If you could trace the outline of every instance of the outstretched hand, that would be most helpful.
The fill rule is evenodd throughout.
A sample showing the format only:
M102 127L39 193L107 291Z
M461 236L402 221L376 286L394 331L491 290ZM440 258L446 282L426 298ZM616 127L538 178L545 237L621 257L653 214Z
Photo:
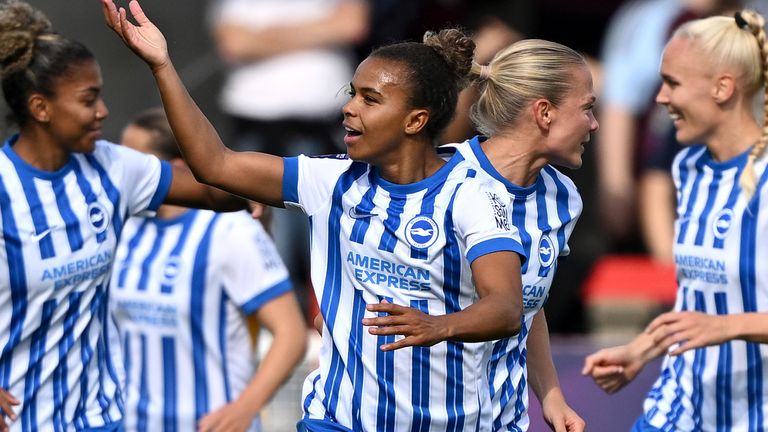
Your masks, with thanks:
M668 312L657 317L648 325L645 331L652 336L656 344L666 349L676 344L680 345L670 351L669 355L679 355L686 351L697 348L724 343L729 339L727 332L728 327L725 323L726 316L720 315L710 315L699 312L687 311L683 312Z
M129 7L131 14L137 25L128 21L126 11L122 6L118 9L113 0L102 0L102 7L105 21L108 26L118 34L127 46L146 62L153 70L157 70L170 62L166 40L162 33L149 19L143 11L137 0L130 0Z
M390 351L411 346L431 346L446 339L445 326L441 325L439 317L428 315L417 309L383 301L380 303L367 305L367 311L388 314L372 318L366 318L362 320L362 324L369 327L368 332L373 335L400 335L405 337L395 342L380 346L381 351Z
M630 344L603 349L586 357L584 366L582 370L582 374L591 377L599 387L609 394L615 393L633 380L642 369L644 364L637 354L632 352Z

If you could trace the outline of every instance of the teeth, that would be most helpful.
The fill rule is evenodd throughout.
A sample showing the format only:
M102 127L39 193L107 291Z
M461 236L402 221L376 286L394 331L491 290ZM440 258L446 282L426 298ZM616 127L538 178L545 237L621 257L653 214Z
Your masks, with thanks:
M681 119L681 116L678 114L674 113L670 113L670 118L674 121Z

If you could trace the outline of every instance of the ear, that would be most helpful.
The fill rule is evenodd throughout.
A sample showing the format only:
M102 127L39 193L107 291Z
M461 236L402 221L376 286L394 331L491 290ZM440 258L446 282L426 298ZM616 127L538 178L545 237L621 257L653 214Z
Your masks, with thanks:
M548 131L550 127L551 123L554 119L555 113L554 106L546 99L537 99L532 104L533 115L537 125L541 130Z
M429 119L430 114L428 110L422 109L414 109L406 116L405 121L405 125L404 132L408 135L413 135L417 134L423 130L427 123Z
M41 123L46 123L50 121L51 115L51 109L48 98L39 93L33 93L29 98L27 102L28 111L34 120Z
M721 104L728 101L734 94L736 87L736 80L731 74L724 74L717 77L717 78L712 89L712 96L717 103Z

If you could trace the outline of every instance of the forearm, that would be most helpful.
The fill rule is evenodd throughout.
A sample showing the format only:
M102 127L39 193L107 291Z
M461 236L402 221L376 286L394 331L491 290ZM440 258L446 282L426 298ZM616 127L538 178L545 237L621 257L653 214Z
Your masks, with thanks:
M521 308L519 303L511 301L508 297L496 294L489 294L461 311L436 317L440 322L440 326L445 330L444 339L465 342L474 342L489 341L514 336L519 333L521 321Z
M214 128L188 93L173 64L169 62L152 70L157 83L163 105L177 142L183 155L184 159L197 179L204 183L218 186L226 175L225 166L226 155L229 151L223 144Z
M736 339L759 343L768 343L768 313L756 313L750 313L734 314L724 316L726 320L726 328L730 333L730 339Z
M304 356L306 347L306 330L300 325L293 328L287 328L282 331L275 329L270 347L248 386L243 391L238 399L250 409L254 416L259 413L272 398L280 387L291 375Z
M654 339L653 335L644 332L637 335L629 344L629 348L634 360L640 361L643 366L659 356L666 354L668 348L663 345L657 343Z
M549 397L557 397L564 399L560 387L559 381L552 357L548 329L543 308L535 316L531 327L527 342L527 354L528 380L532 389L539 400L543 404L545 399Z

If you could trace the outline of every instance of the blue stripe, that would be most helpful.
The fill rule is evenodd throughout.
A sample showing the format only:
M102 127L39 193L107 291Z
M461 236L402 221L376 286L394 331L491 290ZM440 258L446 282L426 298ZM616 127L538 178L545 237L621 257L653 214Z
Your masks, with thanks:
M569 205L570 194L567 188L559 178L554 168L548 165L543 170L550 175L556 186L556 200L558 217L562 225L557 234L559 249L561 251L565 250L566 242L565 226L573 220L573 216L570 214ZM542 193L546 191L544 182L542 182L544 189Z
M352 322L350 337L348 343L350 348L348 351L347 360L349 375L353 382L352 413L353 430L362 430L361 407L362 409L362 387L364 376L364 368L361 355L363 335L363 327L361 323L366 310L366 306L361 290L354 289L354 299L351 322Z
M157 188L147 208L155 212L165 200L172 184L172 165L167 161L161 160L160 173L160 177Z
M285 279L258 294L241 306L241 309L247 316L255 312L265 304L286 293L292 291L292 284L290 279Z
M707 347L704 347L695 349L694 354L694 359L692 367L692 384L693 386L691 398L693 409L692 416L696 430L701 430L702 416L703 386L703 376L705 368ZM698 290L694 290L695 302L695 310L702 313L706 314L707 312L704 293Z
M167 258L177 258L180 256L188 238L193 223L199 213L197 210L189 210L180 218L181 226L181 231L174 247ZM168 294L173 292L173 284L163 283L161 286L161 293Z
M303 418L308 418L309 409L310 405L316 394L315 390L317 382L320 378L319 372L315 377L312 382L312 389L305 398L303 402L303 410L304 414Z
M692 215L694 206L697 200L698 194L699 184L703 176L695 176L687 204L687 208L682 219L681 217L680 229L677 240L677 244L682 244L684 240ZM696 155L691 151L680 163L681 186L680 190L685 190L686 187L685 180L688 176L689 172L687 165L688 160ZM698 154L699 158L695 162L695 170L700 172L706 159L706 152L702 152Z
M716 420L718 432L727 432L731 429L732 419L731 399L732 397L731 378L732 358L732 344L729 340L719 346L718 361L716 383ZM723 292L715 293L715 300L716 310L718 315L728 315L727 298L727 294Z
M328 219L328 240L327 251L328 261L320 308L325 323L329 330L333 334L342 285L342 261L340 241L341 219L343 211L342 198L345 192L351 187L355 180L367 171L367 165L362 163L354 162L347 171L342 174L337 181L331 196L331 207ZM331 419L335 419L340 387L343 376L343 362L340 353L333 343L329 371L324 387L325 398L324 403L327 414Z
M34 177L23 171L18 171L17 173L23 189L29 208L30 212L35 228L35 233L39 235L47 230L51 229L44 211L44 207L41 202L36 188L34 182ZM51 235L49 232L39 240L40 254L42 259L46 259L55 256L55 251Z
M383 224L384 228L378 247L379 250L390 252L393 252L397 242L397 230L399 227L401 222L401 218L407 198L407 196L401 195L390 195L390 202L387 211L387 218L385 219Z
M90 206L92 204L98 202L98 197L93 191L91 185L83 173L80 165L76 158L72 158L72 165L78 185L85 199L86 204ZM107 239L106 230L96 234L97 242L102 243Z
M413 410L413 414L411 431L428 432L430 429L430 412L429 408L430 396L430 347L422 346L413 346L412 351L411 370L412 368L411 399ZM419 310L425 314L429 314L428 300L411 300L410 307Z
M519 334L515 336L516 342L511 350L508 350L508 345L505 345L505 351L500 357L504 359L504 372L506 378L499 389L495 389L495 393L500 393L499 400L500 411L499 416L494 419L494 429L500 429L507 426L503 424L504 419L503 415L507 410L510 401L515 400L515 413L511 422L513 424L519 421L527 408L522 401L523 394L527 392L527 388L524 375L517 387L511 379L511 373L518 368L524 369L526 361L525 351L521 349L529 331L529 326L523 325ZM511 341L512 337L505 340Z
M432 185L427 191L422 200L421 210L419 215L433 218L435 201L438 195L443 188L444 182L439 182L439 183ZM416 248L412 246L410 254L411 258L424 260L428 258L428 248ZM474 177L476 173L472 170L467 170L472 172L468 173L470 177Z
M127 331L120 331L123 335L123 365L125 373L124 375L125 379L124 382L127 396L132 387L131 376L133 366L132 362L133 356L132 351L131 340L133 336L131 332ZM136 416L138 419L138 413L130 411L126 408L125 414L125 418ZM133 406L129 406L129 408L134 408ZM128 402L127 398L125 402Z
M744 313L757 312L756 253L756 245L758 237L757 229L760 206L760 193L755 193L742 217L742 226L740 242L739 274ZM762 361L759 344L751 342L746 342L747 356L747 389L749 412L749 431L764 431L763 398L763 384ZM768 176L764 175L760 182L759 192Z
M531 257L531 250L532 240L531 236L527 231L525 227L526 213L526 199L522 198L514 197L512 203L512 225L518 229L523 249L523 256L527 257ZM521 273L524 274L527 272L528 264L528 258L522 264L521 269Z
M13 213L10 199L0 174L0 216L2 220L2 225L11 294L12 308L10 323L9 338L0 355L0 388L10 388L12 363L14 350L21 340L22 332L27 311L27 285L24 261L20 238Z
M497 238L492 238L476 244L473 247L467 251L467 261L471 264L478 258L484 255L492 253L505 251L514 252L521 255L521 262L529 262L525 259L523 246L513 239L506 237L499 237Z
M730 209L732 210L739 196L740 192L739 181L734 181L726 203L723 209ZM714 237L713 247L717 249L722 249L724 246L724 238ZM734 179L739 179L742 171L743 167L739 167L736 171Z
M223 383L225 394L225 401L230 402L232 398L229 379L228 368L227 345L227 304L230 300L223 285L221 288L221 296L219 310L219 345L222 370Z
M289 157L283 159L283 179L282 183L283 191L283 201L291 203L299 203L298 189L299 163L299 157Z
M684 355L678 355L672 361L672 367L674 371L674 377L675 381L674 385L675 395L667 415L666 421L662 428L665 430L674 430L676 424L684 410L682 402L683 398L683 387L680 381L685 365ZM683 299L681 307L681 311L688 310L687 300L688 296L688 287L681 287ZM648 414L648 418L652 418L656 411L652 410ZM662 381L666 384L667 378ZM667 354L667 360L671 359Z
M175 432L177 429L177 405L178 401L177 392L176 359L175 341L173 337L167 336L162 336L163 366L163 379L164 397L163 402L164 416L164 432Z
M58 178L52 180L52 185L60 215L65 223L66 231L71 251L74 252L82 248L84 243L79 220L72 210L69 201L64 183ZM46 237L50 238L50 235Z
M151 267L160 251L165 234L166 227L163 225L155 224L156 234L153 240L152 246L149 252L142 262L140 269L140 277L136 288L139 292L147 290L150 280L155 280L154 276L151 270Z
M536 196L536 206L537 226L540 232L540 238L548 235L548 233L553 229L548 220L549 217L547 207L546 186L544 181L538 182L538 186ZM546 266L540 265L538 269L538 277L546 277L553 265ZM558 232L558 242L560 246L558 250L562 250L564 245L560 243L560 232ZM551 253L555 253L554 247ZM538 252L537 256L540 256L541 252ZM542 245L540 242L538 246Z
M378 388L377 419L376 430L394 432L395 422L396 398L394 387L394 351L387 351L377 350L376 355L376 365ZM394 335L381 335L377 337L376 347L396 341ZM379 296L379 302L385 300L391 304L394 300L390 297ZM378 312L377 317L386 316L385 312Z
M113 350L111 345L106 345L111 339L110 331L112 328L108 323L114 323L109 306L109 295L108 290L112 288L108 284L104 296L105 300L101 309L101 320L103 324L102 343L104 345L106 369L112 382L115 386L115 392L113 399L110 403L114 402L117 406L120 413L124 413L124 400L123 393L125 389L120 385L120 377L124 371L116 371L114 361L115 355L121 355Z
M459 300L461 288L461 253L458 240L455 235L453 217L456 190L454 190L449 203L444 223L446 243L443 253L443 275L444 283L443 287L446 305L446 314L454 313L462 310ZM446 368L447 372L446 393L446 410L448 414L448 431L460 431L464 428L463 395L464 382L463 375L463 342L446 341L447 347Z
M67 359L71 349L75 344L74 331L74 327L80 315L79 309L82 298L82 292L73 292L68 295L69 306L63 322L63 335L59 345L59 358L57 366L54 372L54 424L61 430L66 430L68 422L63 411L65 407L64 405L69 393L69 388L67 380Z
M113 206L112 222L115 236L118 240L122 231L123 223L123 218L120 213L120 202L121 196L119 190L115 187L106 171L92 154L85 154L86 159L98 173L99 175L102 186Z
M205 357L206 348L203 327L203 321L205 305L205 290L207 277L208 259L211 238L214 226L219 219L220 214L215 214L209 224L199 244L195 257L191 283L190 306L190 320L192 343L192 352L195 377L195 403L196 421L209 412L208 385Z
M46 351L46 339L50 324L57 305L54 298L43 303L40 325L32 334L29 338L30 342L29 357L26 375L25 376L25 388L23 400L23 409L21 414L22 426L22 430L38 431L37 416L37 393L40 389L43 361Z
M705 205L699 216L698 223L698 227L694 243L697 247L703 245L704 238L705 234L710 226L707 221L712 212L717 193L722 175L722 171L713 171L712 180L708 188L707 197Z
M371 214L375 205L373 200L377 190L377 186L372 180L373 176L373 172L371 171L368 176L371 186L363 196L360 203L355 207L355 211L359 214ZM360 244L363 244L367 232L369 228L372 217L378 217L378 215L374 216L356 219L350 235L350 241Z
M99 384L97 392L97 400L101 409L101 414L105 424L109 424L113 422L109 413L111 402L106 396L104 391L105 387L104 383L105 373L107 371L106 336L104 332L108 326L107 322L103 319L106 302L101 302L98 312L101 337L99 337L96 347L96 359L98 371L98 378ZM105 298L107 295L100 295L101 298Z
M148 371L149 367L147 355L147 338L145 334L140 334L140 359L141 363L139 371L140 371L139 384L139 395L137 409L137 430L141 432L146 432L148 429L147 421L148 417L149 393L148 386Z
M128 271L131 267L131 263L135 252L138 248L138 245L142 238L150 221L148 218L144 218L133 236L129 241L127 245L127 253L122 263L120 263L117 281L117 287L122 289L125 285L125 281Z

